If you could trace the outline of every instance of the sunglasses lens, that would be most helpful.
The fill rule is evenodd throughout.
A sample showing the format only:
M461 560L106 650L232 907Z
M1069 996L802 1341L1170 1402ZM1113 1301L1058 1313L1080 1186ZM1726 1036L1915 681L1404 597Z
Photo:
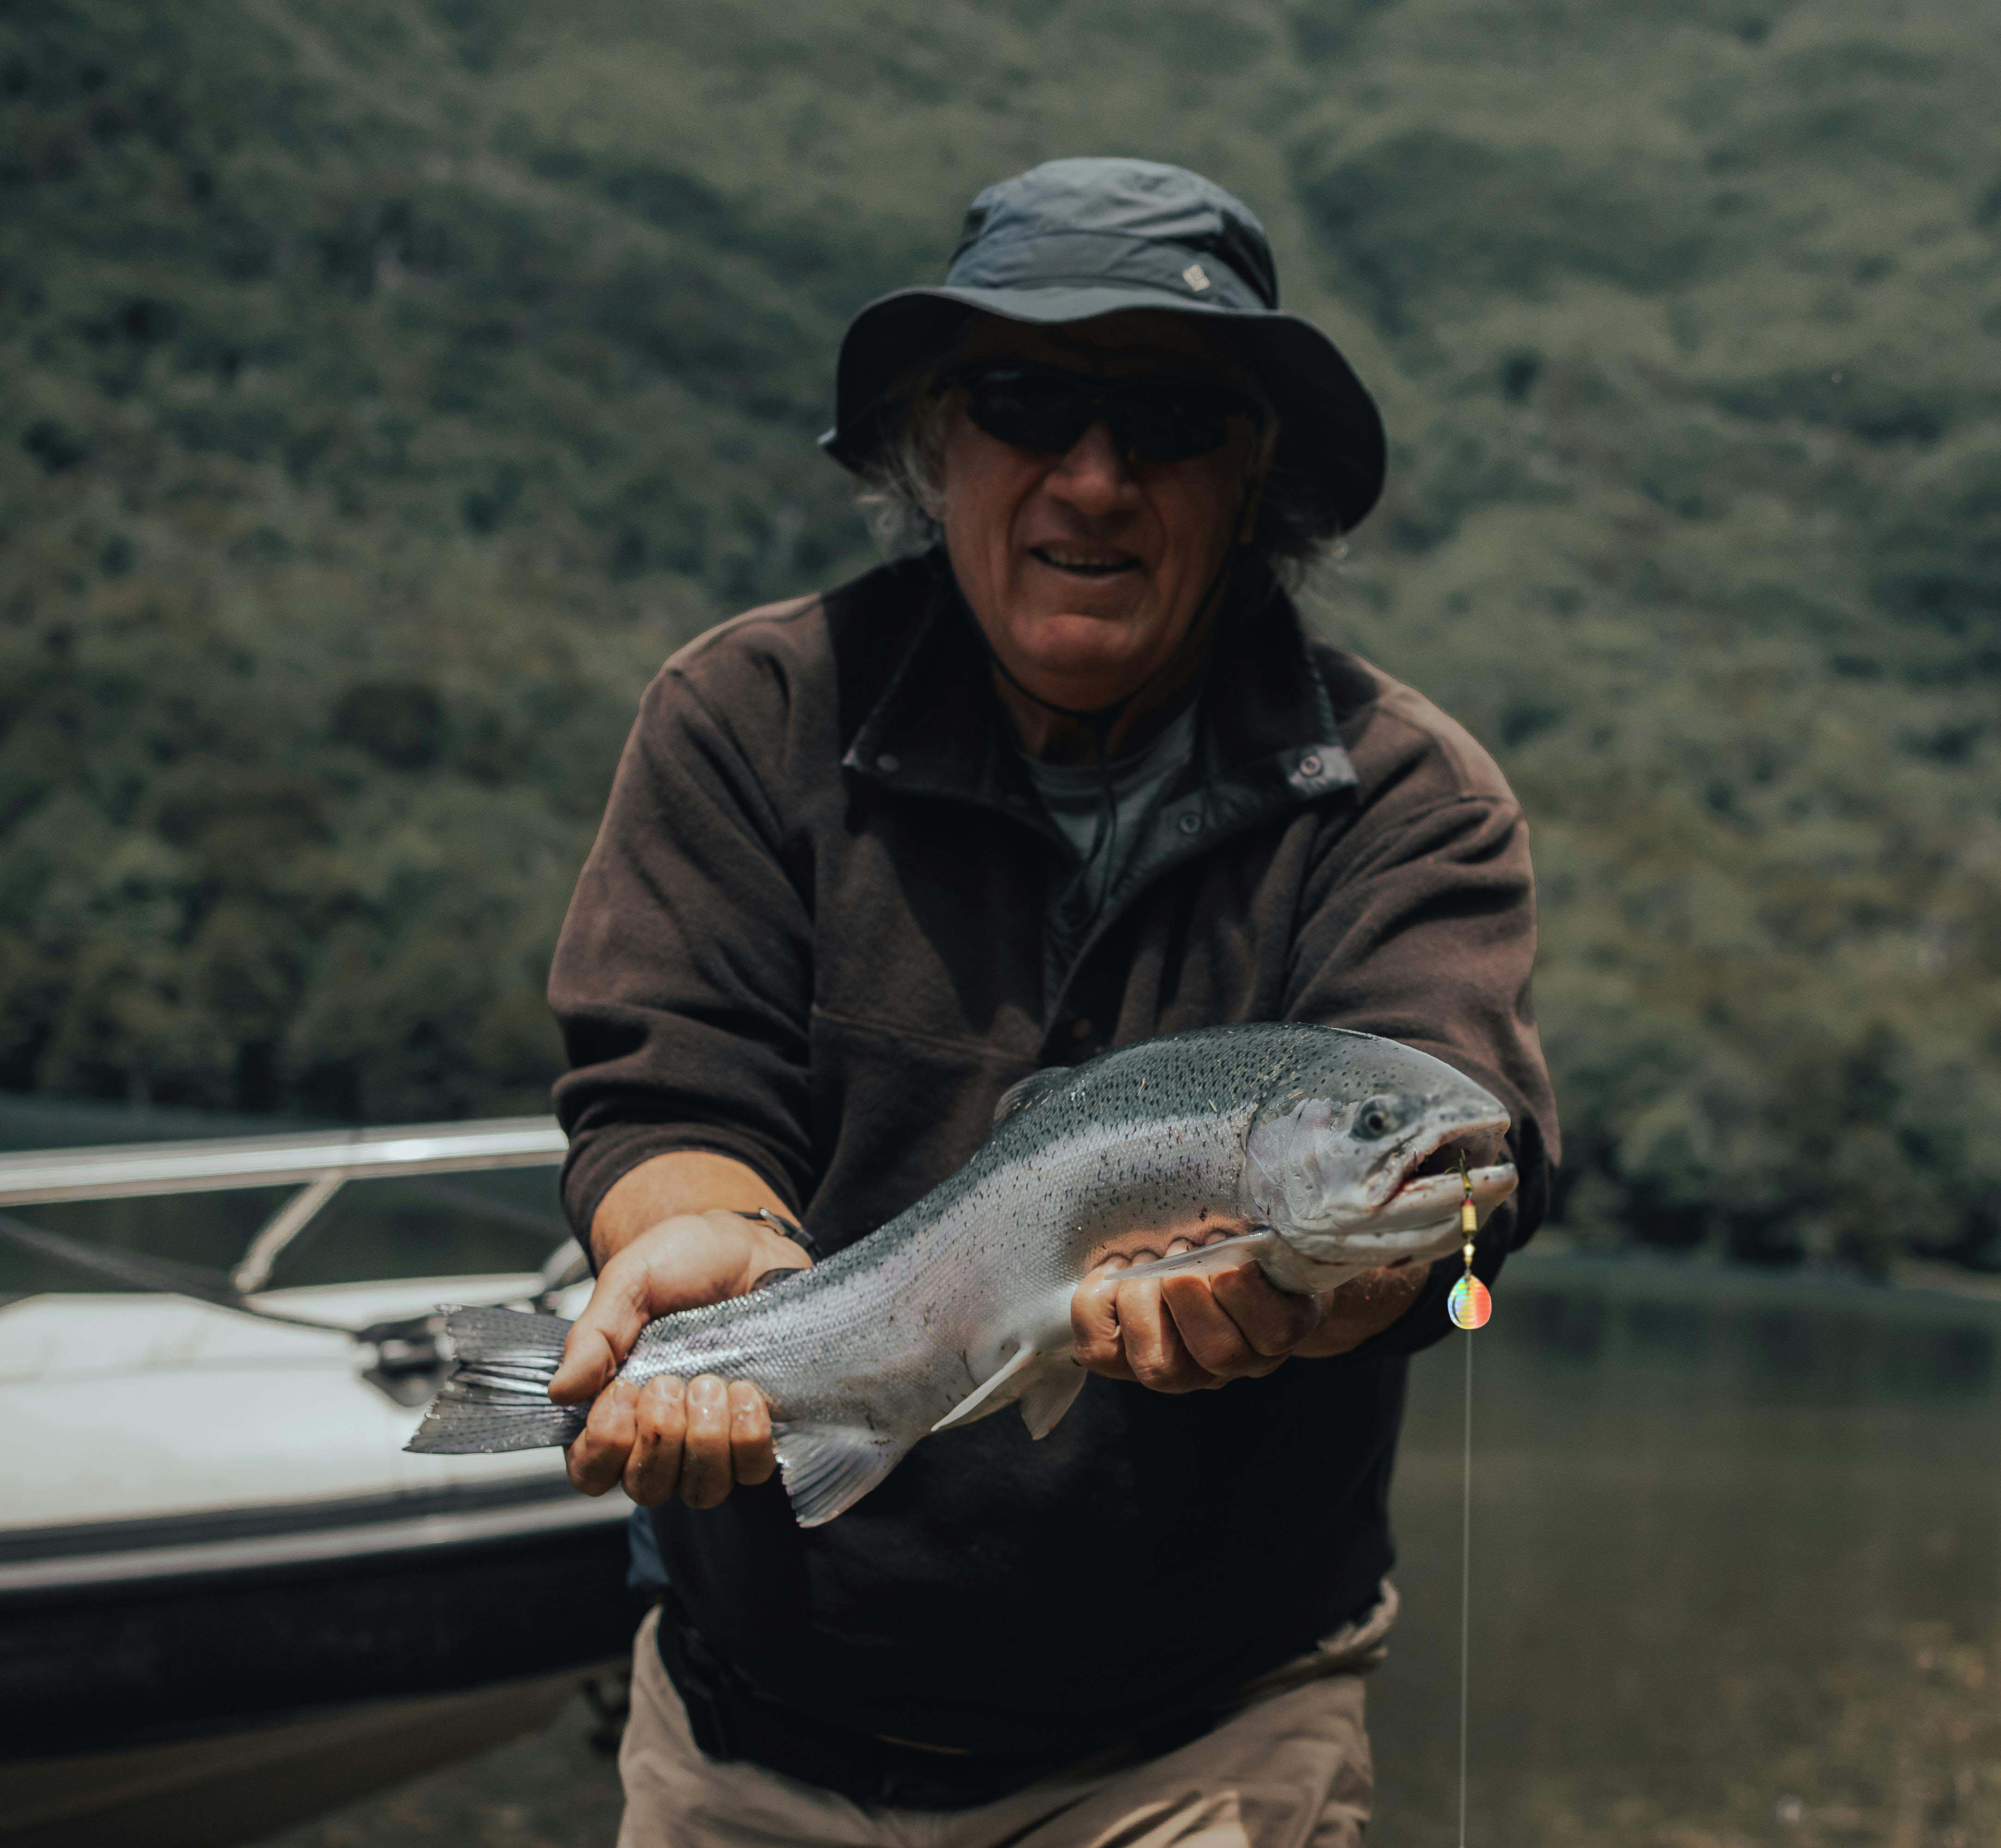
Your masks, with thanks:
M1215 406L1185 398L1164 387L1158 396L1148 399L1136 398L1118 408L1112 419L1113 434L1122 453L1142 463L1170 463L1212 453L1223 445L1229 435L1225 414Z
M1114 385L1063 374L1003 369L966 378L968 415L980 429L999 440L1036 453L1064 454L1100 416L1107 420L1121 454L1140 463L1168 464L1212 453L1226 443L1230 415L1256 416L1251 404L1227 388L1205 381L1159 377Z
M1040 453L1063 454L1073 446L1095 415L1095 402L1088 388L1030 374L997 373L970 383L966 410L973 422L987 433L1017 447Z

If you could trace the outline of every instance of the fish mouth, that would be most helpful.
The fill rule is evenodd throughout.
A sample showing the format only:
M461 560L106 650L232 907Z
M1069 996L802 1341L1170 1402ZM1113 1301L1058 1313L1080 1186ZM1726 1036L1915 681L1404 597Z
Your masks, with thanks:
M1373 1237L1388 1241L1411 1236L1411 1229L1426 1234L1446 1221L1457 1232L1459 1207L1470 1196L1483 1223L1492 1209L1515 1192L1519 1178L1512 1164L1505 1161L1466 1171L1463 1180L1456 1168L1447 1172L1412 1178L1373 1220L1371 1231L1353 1235L1351 1242L1365 1248Z
M1505 1115L1479 1119L1440 1128L1404 1149L1395 1166L1402 1176L1363 1224L1342 1233L1342 1245L1355 1254L1377 1253L1387 1262L1397 1257L1415 1258L1458 1242L1460 1207L1470 1194L1481 1222L1517 1188L1517 1172L1505 1157L1504 1138L1511 1121Z
M1360 1237L1400 1232L1415 1225L1432 1229L1440 1220L1456 1221L1470 1183L1481 1221L1515 1190L1515 1165L1507 1157L1508 1116L1482 1116L1441 1128L1403 1151L1403 1178L1369 1220L1369 1230Z

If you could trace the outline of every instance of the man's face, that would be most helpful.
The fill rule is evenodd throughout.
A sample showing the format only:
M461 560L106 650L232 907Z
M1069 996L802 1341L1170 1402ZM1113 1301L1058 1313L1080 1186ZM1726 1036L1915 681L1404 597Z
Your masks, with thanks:
M1007 670L1041 699L1076 710L1098 709L1129 696L1174 657L1184 643L1247 513L1258 434L1250 416L1231 416L1220 448L1182 461L1147 463L1122 458L1105 421L1094 422L1065 454L1038 453L989 435L968 416L964 389L954 389L944 436L944 526L949 556L962 594ZM966 362L1032 364L1115 378L1161 373L1240 384L1243 372L1215 337L1178 316L1140 311L1057 329L1035 329L988 318L977 322L959 350Z

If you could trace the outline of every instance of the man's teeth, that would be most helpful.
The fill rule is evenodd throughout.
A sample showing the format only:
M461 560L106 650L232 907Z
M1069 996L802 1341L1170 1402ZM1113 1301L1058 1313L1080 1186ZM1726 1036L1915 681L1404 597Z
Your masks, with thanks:
M1046 548L1036 548L1036 555L1046 562L1061 569L1085 572L1109 572L1126 569L1131 561L1123 557L1109 558L1063 554Z

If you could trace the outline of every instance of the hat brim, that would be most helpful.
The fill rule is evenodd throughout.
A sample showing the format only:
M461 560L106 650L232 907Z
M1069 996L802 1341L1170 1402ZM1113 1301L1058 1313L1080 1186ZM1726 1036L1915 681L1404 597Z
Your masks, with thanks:
M1375 402L1331 339L1307 320L1280 311L1213 306L1164 291L1125 284L1028 288L912 287L881 297L858 313L843 339L837 367L836 425L820 440L828 454L853 472L865 472L889 436L896 387L915 367L948 350L973 312L1038 327L1074 324L1141 308L1166 311L1215 326L1255 375L1279 415L1280 428L1274 467L1320 497L1342 531L1352 531L1373 506L1381 494L1386 466L1386 433Z

